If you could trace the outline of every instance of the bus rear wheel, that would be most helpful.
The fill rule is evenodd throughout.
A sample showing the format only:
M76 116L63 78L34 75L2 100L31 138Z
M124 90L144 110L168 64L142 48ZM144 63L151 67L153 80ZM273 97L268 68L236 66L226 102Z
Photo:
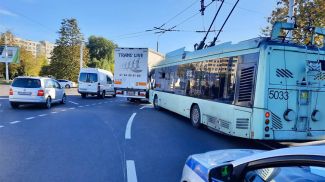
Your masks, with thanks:
M200 128L201 126L201 115L199 106L195 104L195 105L192 106L190 114L190 118L192 125L196 128Z

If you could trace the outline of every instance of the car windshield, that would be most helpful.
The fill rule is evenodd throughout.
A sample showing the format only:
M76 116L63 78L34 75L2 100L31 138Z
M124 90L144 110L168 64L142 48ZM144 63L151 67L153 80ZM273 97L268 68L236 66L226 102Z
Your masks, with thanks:
M93 73L80 73L79 80L80 82L84 82L91 83L96 82L98 81L98 77L97 74Z
M41 81L39 79L25 78L17 78L13 81L12 85L13 87L26 88L40 88L41 86Z

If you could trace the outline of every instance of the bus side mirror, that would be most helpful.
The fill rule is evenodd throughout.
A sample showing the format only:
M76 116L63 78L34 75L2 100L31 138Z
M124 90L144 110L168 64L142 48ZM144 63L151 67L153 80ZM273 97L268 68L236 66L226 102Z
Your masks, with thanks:
M209 182L217 182L222 181L226 182L229 181L233 181L232 176L233 170L233 166L231 164L228 164L220 166L214 168L209 171Z

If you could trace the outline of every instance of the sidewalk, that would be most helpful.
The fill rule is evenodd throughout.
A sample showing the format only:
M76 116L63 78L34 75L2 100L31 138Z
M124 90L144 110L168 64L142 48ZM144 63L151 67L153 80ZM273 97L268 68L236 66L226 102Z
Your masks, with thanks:
M8 85L6 85L0 84L0 97L7 96L9 95L9 90L10 86Z

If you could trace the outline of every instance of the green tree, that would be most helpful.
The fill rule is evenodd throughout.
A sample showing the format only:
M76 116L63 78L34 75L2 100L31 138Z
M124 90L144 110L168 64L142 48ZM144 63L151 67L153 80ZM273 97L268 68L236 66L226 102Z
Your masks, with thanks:
M58 33L60 37L56 41L56 46L52 53L51 62L48 68L46 68L49 73L53 76L57 78L61 78L76 81L77 79L80 67L80 46L83 41L83 36L78 25L77 20L72 18L73 19L62 19L61 27ZM83 64L86 65L88 60L88 49L84 47L83 52L84 52L83 57Z
M309 44L311 39L312 31L312 27L325 27L325 5L324 0L295 0L295 11L294 15L296 23L297 28L293 32L293 40L298 43L303 44ZM279 21L285 22L287 17L289 4L289 0L277 0L277 7L273 10L271 15L267 20L269 24L266 28L263 29L262 32L265 35L269 35L271 31L274 22ZM316 35L315 40L318 45L322 44L322 37Z
M111 41L107 39L102 37L90 36L88 40L87 48L89 49L89 54L90 60L88 64L89 67L92 67L99 68L111 71L115 70L114 69L114 49L118 46Z

